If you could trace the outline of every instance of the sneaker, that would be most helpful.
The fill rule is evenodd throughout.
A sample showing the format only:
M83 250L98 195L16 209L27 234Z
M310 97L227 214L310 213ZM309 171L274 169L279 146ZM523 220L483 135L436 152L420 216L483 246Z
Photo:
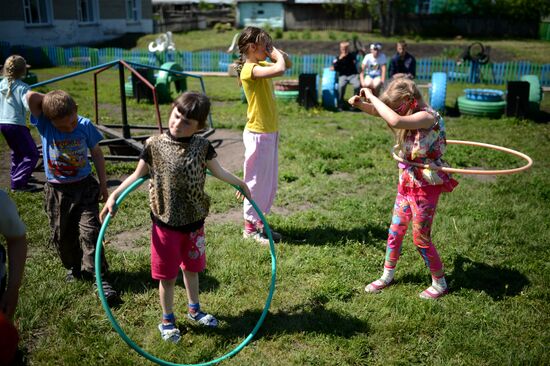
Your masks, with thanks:
M160 330L161 337L164 341L168 341L173 343L177 343L180 340L181 336L180 331L175 324L176 323L160 323L158 326L159 332Z
M27 185L20 187L11 189L12 192L28 192L32 193L42 191L42 188L36 185L31 184L27 184Z
M80 270L76 270L70 269L66 271L66 282L73 282L78 279L80 279L82 278L82 274Z
M119 299L118 293L113 288L109 282L105 280L102 280L102 287L105 299L106 299L109 304L116 303ZM94 282L94 287L98 293L99 294L98 290L97 289L97 284L98 283Z
M243 238L248 239L252 239L254 240L260 244L265 245L269 245L270 243L269 238L262 232L256 232L258 231L253 232L249 232L245 231L243 231Z
M187 315L189 319L203 326L214 328L218 326L218 322L216 318L210 314L205 313L201 311L200 311L193 315L189 313Z

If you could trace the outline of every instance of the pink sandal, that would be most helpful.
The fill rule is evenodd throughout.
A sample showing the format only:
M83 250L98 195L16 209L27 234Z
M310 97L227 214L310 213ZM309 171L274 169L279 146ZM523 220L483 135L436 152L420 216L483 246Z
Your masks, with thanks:
M372 282L365 287L365 291L368 293L374 293L372 294L380 293L383 289L387 287L393 283L393 280L387 283L380 279L376 280L377 281Z
M445 295L449 292L448 288L442 291L441 292L437 290L432 286L431 286L419 294L420 297L424 299L437 299Z

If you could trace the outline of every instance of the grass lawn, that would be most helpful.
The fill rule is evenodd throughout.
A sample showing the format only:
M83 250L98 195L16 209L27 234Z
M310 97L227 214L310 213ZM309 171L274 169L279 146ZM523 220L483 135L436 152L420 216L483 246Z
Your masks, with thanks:
M283 234L284 242L277 246L277 285L269 315L251 344L227 363L234 365L461 365L546 364L550 358L550 270L549 261L550 125L527 120L445 117L448 138L486 142L519 150L534 158L533 169L520 174L482 178L475 176L456 176L460 184L454 192L442 195L433 228L433 239L444 261L451 293L438 301L422 301L417 295L429 285L430 275L413 245L410 231L405 239L395 285L378 295L365 294L363 287L381 274L386 240L397 183L397 168L389 153L394 139L382 120L351 112L336 113L319 109L304 110L294 103L280 103L280 144L279 191L268 223ZM108 229L106 252L116 287L122 294L123 304L112 311L122 327L132 339L150 353L174 363L203 363L230 351L248 335L261 314L268 291L271 267L269 249L241 239L241 223L220 221L207 225L208 268L201 278L201 299L204 309L216 315L221 323L217 330L198 329L185 321L186 300L182 280L178 278L175 305L184 338L176 346L162 342L156 329L160 315L157 284L150 278L148 243L148 196L144 189L130 195ZM65 271L48 241L49 231L41 194L11 194L27 226L30 250L16 318L21 332L21 347L29 365L126 365L149 364L130 349L112 328L89 282L65 283ZM213 102L214 127L242 131L247 107L240 103L240 93L234 78L207 77L204 84ZM455 167L506 168L523 164L519 159L494 151L449 145L446 159ZM102 123L120 121L117 73L107 72L100 75L100 111ZM90 73L51 86L68 90L76 99L82 115L94 117ZM236 212L240 207L228 185L208 177L207 189L212 198L212 213ZM151 105L128 100L129 118L135 124L152 124L155 118ZM107 164L111 179L131 172L135 164ZM40 81L75 70L68 69L35 69ZM450 84L446 105L451 106L467 85ZM124 247L111 245L125 233L132 239ZM5 160L10 159L4 140L0 141L0 152ZM160 112L166 124L169 106L165 104ZM542 107L550 113L548 97Z

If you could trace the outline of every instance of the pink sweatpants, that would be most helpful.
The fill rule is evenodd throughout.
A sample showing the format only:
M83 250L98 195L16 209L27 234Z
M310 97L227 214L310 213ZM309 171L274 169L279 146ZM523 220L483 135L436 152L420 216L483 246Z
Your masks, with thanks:
M269 213L277 190L278 178L278 144L279 136L278 132L272 133L255 133L245 129L243 133L243 140L245 148L244 173L244 181L248 186L252 194L252 198L263 214ZM253 223L261 220L249 201L245 199L243 206L244 219Z

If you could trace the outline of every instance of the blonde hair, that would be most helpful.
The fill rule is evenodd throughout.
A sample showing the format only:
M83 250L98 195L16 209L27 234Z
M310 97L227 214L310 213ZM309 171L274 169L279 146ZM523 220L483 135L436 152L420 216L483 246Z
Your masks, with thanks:
M16 55L12 55L7 58L4 64L3 69L3 76L7 78L8 82L8 89L7 98L10 98L12 85L15 80L23 78L26 74L27 70L26 60L22 56Z
M250 26L245 28L238 38L239 59L235 62L237 66L236 67L237 74L238 74L240 78L240 73L244 64L246 55L248 52L251 44L264 44L267 46L272 46L272 39L268 33L262 29L257 27Z
M73 98L66 92L62 90L53 90L44 95L42 103L42 110L44 114L48 119L53 120L65 117L77 112L77 105Z
M394 106L398 103L407 103L406 110L401 114L405 115L409 115L415 112L415 106L423 104L422 96L416 84L410 79L402 77L404 78L393 79L380 97L380 100L389 106ZM409 130L403 129L394 129L390 127L395 135L397 143L400 145L404 142L406 136Z

